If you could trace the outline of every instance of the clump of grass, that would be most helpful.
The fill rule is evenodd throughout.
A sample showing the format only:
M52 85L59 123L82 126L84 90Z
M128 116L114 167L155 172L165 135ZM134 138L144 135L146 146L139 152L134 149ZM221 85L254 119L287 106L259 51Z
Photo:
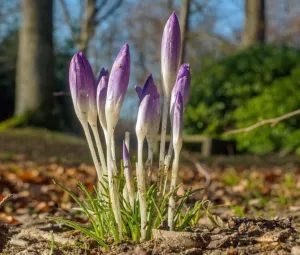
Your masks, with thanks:
M116 223L111 205L109 191L106 182L102 182L99 188L94 187L94 195L91 195L86 186L79 181L78 186L81 193L84 194L84 199L81 200L76 194L58 182L54 182L72 197L79 207L73 208L72 210L78 211L84 214L89 220L89 224L82 224L74 221L52 216L48 218L66 225L81 232L88 237L96 241L98 244L107 249L109 247L105 240L113 238L116 244L120 239L117 223ZM215 225L221 225L220 220L210 212L211 208L210 201L197 201L193 207L189 207L187 204L189 198L202 189L193 190L189 189L183 195L175 196L177 205L174 216L175 231L182 231L189 227L195 227L201 217L207 216ZM152 235L152 229L162 228L166 225L167 221L168 203L170 196L177 192L179 185L173 190L164 195L160 204L158 204L156 196L157 192L157 188L154 183L147 191L146 195L147 207L147 216L146 239L151 239ZM120 201L122 222L122 238L135 241L139 241L141 237L141 220L138 196L136 191L133 208L127 199L122 196ZM118 181L118 189L121 194L125 184L124 179L120 178Z

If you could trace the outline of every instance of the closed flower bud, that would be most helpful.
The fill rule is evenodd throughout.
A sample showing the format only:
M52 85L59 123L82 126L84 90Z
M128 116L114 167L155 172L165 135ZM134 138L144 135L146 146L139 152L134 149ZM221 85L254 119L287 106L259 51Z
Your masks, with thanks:
M162 38L161 51L161 71L162 75L163 85L164 96L168 98L171 96L171 92L175 82L179 63L180 51L181 44L180 27L177 16L176 16L175 12L173 12L167 22L164 29Z
M106 101L105 108L105 112L107 125L107 129L110 129L111 132L115 127L118 121L120 112L128 86L130 74L130 56L129 45L125 44L121 49L113 65L109 78L108 84Z
M160 115L161 111L160 106L160 97L155 84L154 83L152 75L149 75L149 76L146 81L144 87L142 88L136 86L136 90L138 95L140 99L140 106L139 110L138 119L145 121L144 126L146 126L142 129L146 132L146 138L147 136L148 143L153 143L157 135L159 129L160 119ZM147 106L146 109L141 109L141 105L146 96L151 96L147 100ZM143 114L146 116L140 116L139 118L139 114ZM146 104L144 101L143 106L143 108Z
M95 117L97 121L96 101L95 82L93 72L91 67L88 61L84 55L80 52L75 54L71 61L69 71L69 82L72 99L75 111L79 119L83 120L87 120L87 118L93 123L95 123Z
M180 150L182 146L182 137L183 117L183 108L184 108L183 104L183 100L182 96L180 92L177 92L174 105L174 109L172 119L172 140L174 148L174 150Z
M190 93L190 73L189 64L182 64L180 68L177 76L175 85L172 91L171 100L171 105L170 109L171 115L172 116L175 101L177 93L180 92L183 98L183 102L184 110L188 101Z

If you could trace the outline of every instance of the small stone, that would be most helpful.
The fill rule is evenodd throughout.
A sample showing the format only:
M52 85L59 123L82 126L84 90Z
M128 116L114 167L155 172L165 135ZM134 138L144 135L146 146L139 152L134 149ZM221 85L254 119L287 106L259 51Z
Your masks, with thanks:
M192 249L187 249L184 254L187 255L202 255L203 253L201 249L197 248L190 248Z
M246 233L248 229L245 223L242 223L238 229L238 231L241 235L242 234Z
M147 254L146 250L141 247L142 246L137 246L134 251L134 255L147 255Z

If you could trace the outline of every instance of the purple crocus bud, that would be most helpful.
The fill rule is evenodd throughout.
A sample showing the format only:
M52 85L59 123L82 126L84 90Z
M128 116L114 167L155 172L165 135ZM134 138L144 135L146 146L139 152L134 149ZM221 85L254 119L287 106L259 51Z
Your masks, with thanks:
M99 75L97 82L97 106L98 114L101 126L102 126L103 130L107 130L106 120L105 113L105 106L107 94L107 90L108 84L109 75L108 70L106 70L103 68L102 68Z
M166 24L163 32L161 50L161 70L163 82L163 86L164 96L168 98L171 96L171 92L175 82L179 63L180 52L181 42L180 27L177 16L174 11L169 18Z
M115 127L118 121L120 112L124 99L128 86L130 74L130 56L129 45L125 44L121 49L113 65L109 78L105 108L105 112L108 132L112 131Z
M171 106L170 108L171 116L174 114L172 114L176 97L177 93L180 92L183 98L183 100L184 110L188 101L190 93L190 71L189 64L182 64L180 68L177 76L175 85L172 91L171 98Z
M137 93L140 100L142 100L145 96L149 94L153 95L153 96L158 94L158 96L159 96L156 85L155 85L152 74L150 74L147 79L143 88L139 87L140 86L135 86L135 89Z
M84 120L89 119L93 124L95 121L95 117L97 120L96 100L95 93L96 95L95 88L95 84L93 72L91 67L88 61L84 55L80 52L74 55L71 61L69 71L69 82L71 93L73 103L75 111L79 119Z
M150 125L148 129L148 131L146 135L148 143L149 143L153 146L155 142L159 130L161 114L160 100L160 96L153 98L151 111L150 112Z
M180 150L182 145L182 137L183 117L183 108L184 108L183 104L183 100L182 96L180 92L177 92L175 101L174 106L173 116L172 121L172 140L174 148L174 150Z
M147 123L147 126L146 135L148 143L153 143L157 135L159 129L161 109L160 104L160 96L158 92L157 88L154 82L152 75L150 74L147 79L143 88L137 87L136 85L136 90L138 95L140 99L140 104L142 103L145 97L149 95L150 97L150 103L149 101L150 107L144 113L146 118L145 119L141 118L145 123L145 127Z

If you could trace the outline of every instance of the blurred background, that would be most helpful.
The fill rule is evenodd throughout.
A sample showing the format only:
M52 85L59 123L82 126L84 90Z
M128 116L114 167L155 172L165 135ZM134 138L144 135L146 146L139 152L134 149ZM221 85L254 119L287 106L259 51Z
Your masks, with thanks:
M184 130L187 149L202 151L202 155L247 153L264 154L278 152L282 155L300 153L300 117L295 116L279 123L273 127L266 125L245 134L224 135L225 131L248 126L263 119L276 117L300 108L300 91L299 87L300 73L300 0L294 0L119 0L0 0L0 130L22 126L37 126L65 133L81 134L81 128L75 116L69 92L68 81L68 68L71 57L76 51L82 51L87 55L97 76L101 67L111 68L113 61L121 46L128 41L130 46L132 58L131 78L127 97L122 110L122 118L118 127L118 134L123 136L125 129L133 132L138 102L134 90L134 84L143 85L148 74L152 73L158 86L160 86L160 46L163 26L174 9L180 19L182 34L182 45L181 61L190 63L192 71L192 89L190 101L185 114Z

